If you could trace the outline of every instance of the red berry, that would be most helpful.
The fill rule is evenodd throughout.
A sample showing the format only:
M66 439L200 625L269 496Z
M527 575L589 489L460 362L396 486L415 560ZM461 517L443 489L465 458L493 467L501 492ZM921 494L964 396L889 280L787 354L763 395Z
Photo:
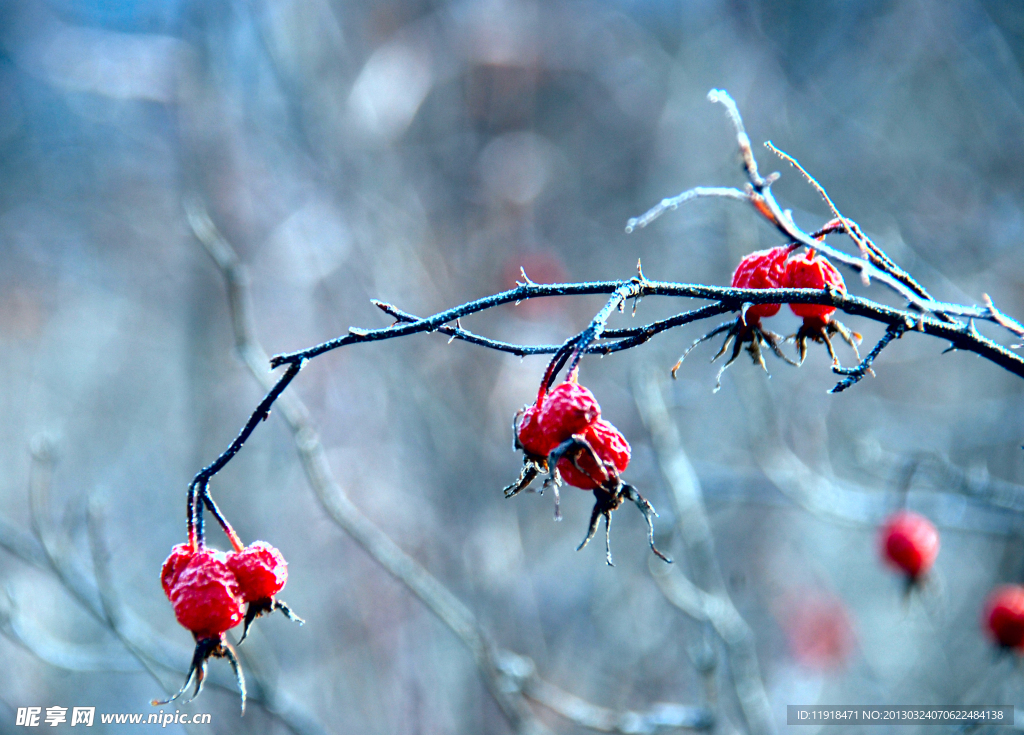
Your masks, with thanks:
M171 590L174 586L182 570L193 555L192 547L188 544L178 544L173 547L171 552L163 564L161 572L161 583L166 596L170 598Z
M177 619L181 625L192 632L197 639L216 638L242 621L244 614L237 579L228 566L224 553L202 548L190 557L179 573L171 588L169 596Z
M560 384L544 396L539 406L531 404L520 417L517 430L519 443L528 454L545 458L560 444L574 434L579 433L600 416L600 407L590 390L574 382L568 381Z
M774 248L750 253L741 260L733 275L731 285L735 288L763 289L780 287L785 268L785 262L791 250L786 245ZM775 315L780 309L780 304L764 304L751 306L744 316L748 324L756 324L761 318Z
M227 553L227 565L236 577L242 599L247 602L273 598L285 585L287 578L287 563L278 549L263 541L255 541L240 551Z
M986 603L983 622L992 638L1001 646L1019 648L1024 646L1024 587L1017 585L1003 585L993 590Z
M802 255L789 260L785 266L785 274L780 284L787 288L801 288L822 289L831 287L845 294L846 288L842 275L827 259L811 250L809 250ZM835 307L816 304L789 304L793 313L804 318L805 322L814 321L824 326L835 311Z
M540 421L544 433L554 441L556 446L573 435L581 432L600 417L600 408L594 396L590 390L573 381L567 381L558 385L546 395L542 407Z
M624 436L610 423L604 420L598 420L586 428L582 435L592 447L599 458L605 462L611 463L619 474L625 471L630 461L631 448ZM578 469L566 456L558 462L558 469L563 479L568 484L586 490L594 489L608 479L608 474L602 465L595 461L591 453L585 450L577 450L576 460L582 470Z
M543 431L540 420L541 410L535 405L529 405L519 418L517 426L517 433L519 444L528 454L541 457L546 457L557 446L557 442L553 443Z
M881 530L881 549L883 556L890 565L904 572L912 581L916 580L928 571L933 564L939 551L939 535L935 527L927 518L910 511L900 511L891 516Z

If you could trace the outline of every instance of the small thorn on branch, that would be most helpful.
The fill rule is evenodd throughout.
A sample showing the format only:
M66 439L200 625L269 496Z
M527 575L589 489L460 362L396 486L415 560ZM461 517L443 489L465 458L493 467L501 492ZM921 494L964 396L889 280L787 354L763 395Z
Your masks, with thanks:
M460 319L457 318L455 322L455 326L453 330L451 330L450 335L451 335L447 343L450 344L458 337L462 330L461 325Z

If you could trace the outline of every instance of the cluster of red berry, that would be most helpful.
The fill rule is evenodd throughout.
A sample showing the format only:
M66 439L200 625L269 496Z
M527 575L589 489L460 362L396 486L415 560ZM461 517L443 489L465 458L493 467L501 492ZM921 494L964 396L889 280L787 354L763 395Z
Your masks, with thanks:
M534 479L543 474L548 475L540 492L549 486L555 491L556 519L560 519L558 507L558 487L562 481L572 486L595 492L595 501L587 536L577 549L585 547L594 536L600 519L604 517L606 532L606 561L612 565L609 540L611 513L626 500L634 502L644 515L649 527L649 542L654 553L664 560L669 561L654 545L652 516L657 515L650 503L632 486L622 481L621 476L629 464L631 452L630 444L615 426L602 418L600 406L590 390L578 384L574 368L566 381L547 391L547 375L541 385L536 402L520 411L514 419L515 447L524 451L524 467L517 481L505 489L505 497L512 497L528 487Z
M274 610L280 610L291 619L301 623L284 602L275 598L287 581L287 563L278 549L263 541L256 541L245 547L232 536L236 549L226 553L195 544L179 544L173 547L161 570L161 584L179 623L193 633L196 643L192 664L184 685L170 700L153 702L156 706L166 704L182 695L194 677L196 686L192 698L200 693L205 678L207 661L212 657L229 659L238 681L244 712L245 692L244 677L231 645L226 641L225 632L245 620L240 642L245 638L253 620Z
M805 359L808 340L824 344L836 366L839 362L831 342L831 336L837 334L852 347L858 359L857 344L862 338L833 317L837 309L831 305L791 303L789 308L804 321L797 333L788 338L797 342L799 361L790 360L781 350L782 337L762 326L761 319L777 315L781 304L749 304L736 320L720 327L696 341L692 347L724 331L727 335L724 344L713 360L723 355L735 339L732 353L718 376L736 360L745 345L753 360L767 370L762 354L762 347L767 347L786 362L799 366ZM799 255L793 255L797 245L788 245L751 253L741 260L732 277L731 287L753 289L794 288L825 290L845 295L846 289L843 277L827 258L810 249ZM672 370L673 377L683 361L681 357Z

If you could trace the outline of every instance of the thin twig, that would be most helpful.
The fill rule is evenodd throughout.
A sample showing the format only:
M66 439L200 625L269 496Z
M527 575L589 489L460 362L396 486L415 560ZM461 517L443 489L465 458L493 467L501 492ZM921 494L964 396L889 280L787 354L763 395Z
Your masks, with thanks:
M842 392L857 383L867 374L874 374L871 367L874 361L886 346L892 341L901 337L907 329L906 325L895 324L888 327L885 333L874 347L857 366L851 368L833 367L833 373L848 376L836 384L829 392L834 393Z

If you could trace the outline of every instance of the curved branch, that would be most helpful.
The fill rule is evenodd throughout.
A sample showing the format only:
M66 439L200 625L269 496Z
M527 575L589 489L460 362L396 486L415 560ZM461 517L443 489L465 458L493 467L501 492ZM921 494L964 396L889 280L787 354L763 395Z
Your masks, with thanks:
M580 353L607 354L639 346L662 331L731 311L742 311L746 305L787 303L829 305L850 315L861 316L901 332L913 330L946 340L955 349L973 352L1016 375L1024 378L1024 358L979 333L972 322L977 319L1004 325L1012 320L990 307L970 307L932 302L923 312L890 307L865 298L827 289L748 289L653 281L641 277L623 281L552 284L524 283L513 289L456 306L428 317L418 319L384 302L374 302L399 322L381 329L350 328L349 334L300 351L273 356L269 361L272 368L288 365L288 370L271 386L234 441L213 463L196 474L189 491L205 494L205 484L233 458L307 360L348 345L393 339L420 333L440 332L481 346L518 355L537 354L557 354L565 345L528 346L490 340L461 329L461 317L517 301L548 296L611 294L610 299L584 330L564 344L584 345ZM609 315L629 298L638 299L649 295L709 300L711 304L639 328L603 331ZM201 528L203 506L190 497L190 509L194 503L197 531ZM967 322L956 321L947 314L969 317ZM207 237L206 230L194 227L197 237ZM871 358L872 362L889 342L885 341ZM603 337L612 341L594 344ZM225 256L225 264L235 262Z
M672 704L657 706L647 713L621 712L594 705L564 691L538 677L532 660L498 647L485 632L473 612L440 581L402 549L355 506L335 478L316 430L309 424L307 407L292 393L280 398L281 412L293 434L298 454L313 490L330 518L375 560L425 604L464 644L473 656L488 689L516 732L543 733L548 731L531 710L525 700L530 699L583 726L605 732L654 733L670 729L709 729L714 722L706 708ZM227 282L236 340L241 356L255 379L267 388L271 382L266 370L268 359L255 334L244 270L229 243L221 237L207 217L202 229L194 228L196 235L215 261ZM416 318L380 302L377 306L401 321ZM460 328L448 328L451 335Z

